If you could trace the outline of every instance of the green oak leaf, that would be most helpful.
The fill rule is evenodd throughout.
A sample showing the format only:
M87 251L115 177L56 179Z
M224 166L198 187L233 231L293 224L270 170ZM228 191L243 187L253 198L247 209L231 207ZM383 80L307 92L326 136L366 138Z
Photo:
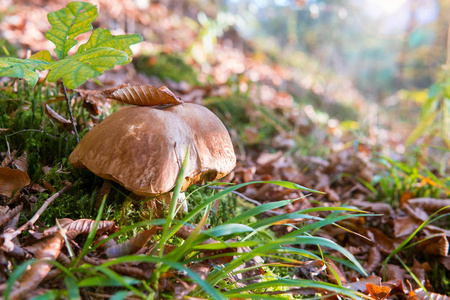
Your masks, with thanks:
M70 49L78 43L74 38L81 34L92 30L92 27L91 23L96 19L98 15L96 6L92 4L84 2L72 2L62 9L48 14L48 20L53 27L45 33L45 37L56 45L55 51L58 59L64 59L67 55Z
M60 78L61 78L66 86L71 89L74 89L78 87L89 79L99 76L105 71L114 68L115 65L120 64L128 60L128 55L123 51L106 47L100 47L91 49L85 52L75 54L62 60L56 61L47 65L46 69L50 69L47 79L50 82L54 82Z
M30 86L35 86L39 78L39 74L35 70L42 70L46 68L49 62L45 61L36 59L23 59L12 57L2 57L0 60L0 76L4 76L13 77L23 78L27 81Z
M54 61L51 57L51 55L49 51L48 50L44 50L39 52L38 52L32 55L31 55L30 59L34 59L47 62L49 63Z
M138 34L120 35L115 36L111 34L109 29L101 28L97 28L91 35L87 43L79 46L77 53L81 53L93 48L104 47L108 47L116 49L121 50L127 53L129 57L127 61L121 64L125 64L131 62L132 58L132 52L130 48L130 45L138 43L142 41L142 37Z

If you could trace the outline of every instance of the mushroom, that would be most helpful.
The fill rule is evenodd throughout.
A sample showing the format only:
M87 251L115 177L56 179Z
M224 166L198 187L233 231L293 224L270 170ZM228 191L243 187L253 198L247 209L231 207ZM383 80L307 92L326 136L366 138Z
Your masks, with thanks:
M119 110L106 118L85 135L69 157L70 163L77 168L87 168L95 174L103 178L112 180L138 195L149 197L158 196L169 192L173 189L187 150L189 145L190 150L182 190L183 191L196 182L213 181L226 176L235 167L236 159L232 143L226 128L217 116L203 106L190 103L184 103L176 97L165 87L158 89L152 86L143 85L139 86L123 85L103 93L109 98L141 106L130 106Z

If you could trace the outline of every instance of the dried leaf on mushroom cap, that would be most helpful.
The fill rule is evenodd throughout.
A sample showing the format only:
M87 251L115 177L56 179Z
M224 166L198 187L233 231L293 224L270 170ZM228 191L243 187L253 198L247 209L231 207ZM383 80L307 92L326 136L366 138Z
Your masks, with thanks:
M159 89L153 86L147 85L138 85L122 84L115 88L103 91L101 95L108 98L123 102L124 103L140 106L150 106L173 105L180 104L184 102L174 95L168 88L164 86Z

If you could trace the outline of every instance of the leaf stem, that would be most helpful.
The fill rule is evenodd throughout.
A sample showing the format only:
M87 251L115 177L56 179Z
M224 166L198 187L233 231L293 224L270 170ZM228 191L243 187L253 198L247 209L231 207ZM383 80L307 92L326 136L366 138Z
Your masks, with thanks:
M63 81L61 79L61 82L63 89L66 100L67 105L70 117L76 137L78 144L79 142L79 138L75 123L72 112L70 103L70 99L69 99L67 91Z

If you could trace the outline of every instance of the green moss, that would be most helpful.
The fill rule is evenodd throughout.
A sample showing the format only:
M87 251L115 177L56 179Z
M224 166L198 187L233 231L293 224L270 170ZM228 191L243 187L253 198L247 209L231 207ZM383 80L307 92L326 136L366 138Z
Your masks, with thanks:
M175 82L185 81L191 85L198 85L199 83L197 79L198 73L191 65L187 64L182 56L173 54L160 54L153 56L141 56L133 58L133 63L137 71L150 76L155 76L163 80L168 79L174 80Z

